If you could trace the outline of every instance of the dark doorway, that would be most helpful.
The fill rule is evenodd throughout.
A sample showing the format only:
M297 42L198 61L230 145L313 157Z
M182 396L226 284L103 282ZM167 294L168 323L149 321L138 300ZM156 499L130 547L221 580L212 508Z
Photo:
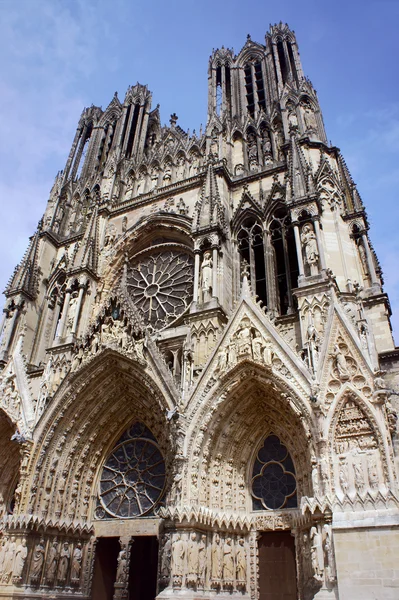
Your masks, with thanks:
M131 549L129 584L129 598L133 600L154 600L157 593L157 575L158 553L158 539L154 536L142 536L138 537L134 537Z
M289 532L267 532L262 534L258 542L259 556L259 570L260 600L297 600L296 564L295 561L295 546L294 539Z
M115 537L110 538L99 538L96 547L94 575L92 589L92 598L96 600L112 600L114 592L114 583L116 578L117 562L118 555L120 550L119 539Z

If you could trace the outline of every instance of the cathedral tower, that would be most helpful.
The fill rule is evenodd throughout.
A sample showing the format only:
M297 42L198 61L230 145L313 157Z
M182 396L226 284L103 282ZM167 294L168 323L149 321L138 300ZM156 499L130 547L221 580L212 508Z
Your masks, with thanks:
M7 287L0 346L0 598L80 598L85 599L219 597L354 600L375 597L394 600L399 581L391 556L399 544L398 445L397 438L398 354L391 335L389 301L384 291L381 270L369 238L366 211L339 148L328 144L316 91L303 72L295 34L283 23L272 26L261 44L248 37L239 54L222 47L211 54L208 69L208 117L205 132L188 134L172 113L169 126L162 126L159 107L152 108L152 93L140 83L129 88L122 103L116 93L106 110L93 106L83 110L64 170L57 175L42 219Z

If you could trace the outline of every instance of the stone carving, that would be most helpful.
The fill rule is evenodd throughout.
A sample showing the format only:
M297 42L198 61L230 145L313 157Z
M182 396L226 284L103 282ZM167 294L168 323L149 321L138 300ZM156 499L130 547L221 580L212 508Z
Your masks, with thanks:
M216 533L213 540L211 553L212 557L211 574L211 585L212 589L219 590L222 584L223 554L223 549L221 545L220 535Z
M58 566L57 577L57 581L61 584L65 584L67 577L70 559L70 550L68 542L64 542L62 548L60 552L60 557Z
M49 550L46 569L45 576L47 583L51 583L54 581L57 569L58 559L58 544L56 540L54 540Z
M323 528L324 532L324 549L326 561L325 560L326 568L326 575L329 582L332 583L336 580L336 573L335 558L333 544L333 540L331 526L326 524Z
M126 582L127 574L127 553L125 549L122 549L119 553L117 563L116 584L123 584Z
M22 579L22 575L24 567L28 553L27 543L25 538L22 538L21 543L16 547L14 560L13 565L12 579L13 583L19 583Z
M272 147L269 133L265 128L262 132L262 143L263 159L263 163L265 166L269 165L273 163L272 152Z
M245 546L244 539L240 538L236 547L236 555L235 559L236 567L236 585L238 590L245 592L246 588L247 570L247 563Z
M257 143L256 135L252 132L250 132L247 137L247 141L248 161L250 170L256 170L259 166L258 156Z
M246 317L244 317L226 347L222 347L219 352L215 371L222 373L236 365L238 361L247 358L255 361L270 367L272 364L273 356L272 345L270 339L262 337L259 331L251 326L250 320Z
M311 549L311 558L312 566L315 578L320 581L323 579L324 567L323 547L322 540L322 536L318 530L319 529L315 526L310 529Z
M167 585L170 580L171 565L172 549L172 543L170 535L165 535L163 541L163 548L161 556L161 565L160 570L161 580L163 585Z
M364 491L365 485L363 469L361 462L353 462L353 466L354 478L355 488L361 493Z
M344 381L350 379L350 373L349 373L347 361L345 357L338 344L334 344L334 349L332 354L334 361L335 366L338 372L340 379Z
M81 542L78 542L74 549L72 557L71 568L71 583L76 585L79 584L82 564L82 546Z
M9 543L9 539L7 536L3 536L1 541L0 552L0 576L4 571L4 569L5 557L8 550ZM0 580L1 582L1 577Z
M339 482L341 489L345 495L347 493L349 485L349 472L348 465L346 459L342 459L340 460L339 469Z
M173 583L173 587L179 589L181 588L183 579L185 565L186 551L186 542L182 539L179 533L175 536L172 547L172 563Z
M315 114L312 106L308 99L302 99L301 106L305 128L306 131L310 133L317 133L317 124Z
M367 467L369 484L371 489L373 490L377 490L379 486L379 477L376 458L373 456L369 456L368 458L368 462Z
M203 589L205 587L207 564L207 556L206 539L206 535L202 534L198 546L198 586Z
M224 543L223 550L223 585L224 589L232 591L235 577L234 560L232 542L231 538L227 537Z
M203 302L207 302L211 299L212 293L212 283L213 263L212 259L211 252L207 251L204 254L203 260L201 266L201 284L202 298Z
M13 566L16 548L16 540L15 536L11 536L10 540L6 546L4 557L3 570L2 583L8 583L11 578L13 570Z
M335 449L338 454L349 452L352 450L369 450L377 448L378 444L374 430L368 418L359 406L352 400L347 400L345 404L342 408L339 414L335 435Z
M187 587L191 587L195 589L197 585L198 577L199 548L197 541L197 536L195 532L191 532L190 539L188 544L187 557L188 571L186 577L186 581Z
M290 132L292 131L296 131L298 128L298 120L295 107L292 103L287 103L288 119L288 123Z
M309 223L307 223L302 227L301 240L304 252L305 263L309 266L311 275L317 275L318 271L319 252L318 249L316 236L313 229L312 225Z
M43 538L42 538L35 547L33 554L30 570L30 579L31 583L36 584L40 582L41 575L44 562L45 550L45 542Z

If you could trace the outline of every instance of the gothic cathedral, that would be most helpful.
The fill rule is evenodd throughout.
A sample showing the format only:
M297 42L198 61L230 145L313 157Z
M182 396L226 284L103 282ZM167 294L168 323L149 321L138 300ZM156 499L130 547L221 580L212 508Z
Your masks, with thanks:
M206 130L190 134L179 127L175 113L165 127L145 85L130 86L122 102L116 94L105 111L95 106L83 110L66 165L56 178L42 219L7 287L0 352L0 598L36 599L129 600L234 598L269 600L398 600L399 588L398 396L399 358L391 333L389 301L382 288L381 270L369 238L366 211L340 150L328 143L316 92L303 73L295 35L285 24L272 25L263 44L248 39L238 55L225 48L214 51L208 63L209 101Z

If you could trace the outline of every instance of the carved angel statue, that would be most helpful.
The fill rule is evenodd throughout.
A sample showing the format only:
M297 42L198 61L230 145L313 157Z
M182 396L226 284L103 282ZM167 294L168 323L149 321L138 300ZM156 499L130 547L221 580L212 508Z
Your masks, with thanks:
M18 581L22 578L22 574L28 552L27 543L25 538L23 538L20 544L16 548L14 561L13 568L13 581Z

